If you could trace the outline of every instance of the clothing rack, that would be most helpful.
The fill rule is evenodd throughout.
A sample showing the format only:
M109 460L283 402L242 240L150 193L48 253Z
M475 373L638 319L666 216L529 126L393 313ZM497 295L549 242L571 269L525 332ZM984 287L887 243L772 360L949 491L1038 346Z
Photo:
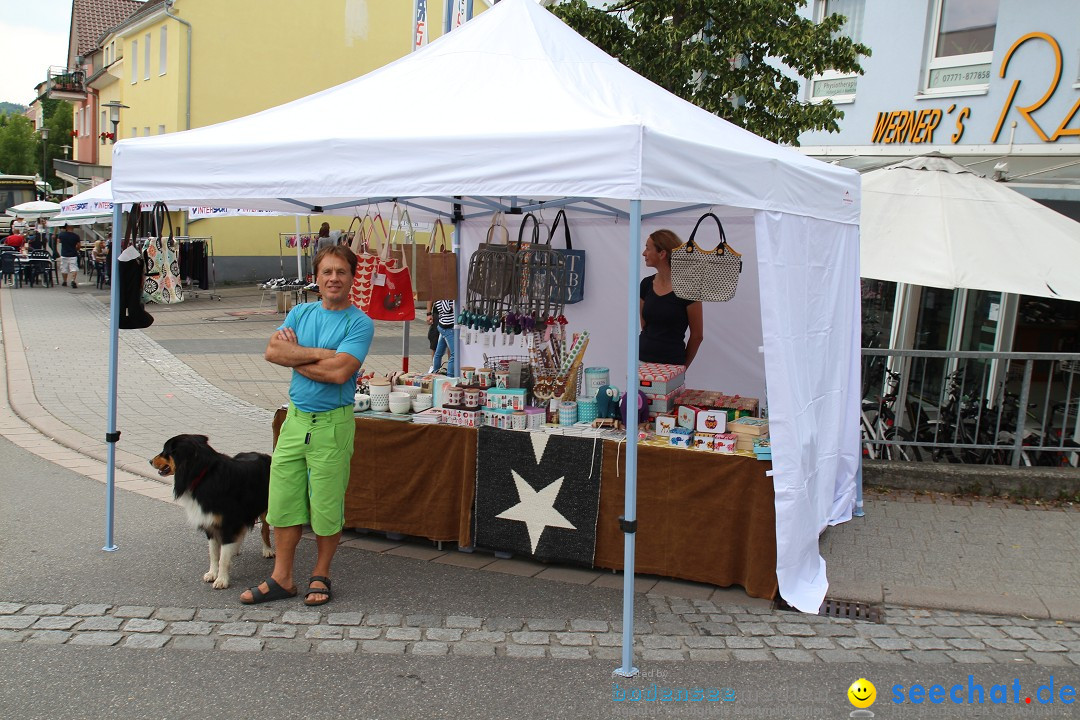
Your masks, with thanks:
M317 235L308 232L300 234L299 242L301 242L303 277L300 278L306 283L306 278L311 272L312 249L317 243L318 239ZM292 275L285 272L285 249L288 240L296 236L296 232L279 232L279 258L281 273L280 277L287 278ZM295 263L295 245L290 250L290 256ZM307 240L306 246L302 243Z
M178 244L181 255L179 259L181 283L186 296L196 298L203 294L212 299L221 300L221 296L216 293L216 272L214 258L213 237L209 236L194 237L188 236L179 236L174 239ZM195 258L194 262L202 266L193 268L188 266L191 261L187 260L184 256L185 246L188 253L195 253ZM197 283L199 270L203 274L206 287L201 282ZM195 273L190 272L195 269Z

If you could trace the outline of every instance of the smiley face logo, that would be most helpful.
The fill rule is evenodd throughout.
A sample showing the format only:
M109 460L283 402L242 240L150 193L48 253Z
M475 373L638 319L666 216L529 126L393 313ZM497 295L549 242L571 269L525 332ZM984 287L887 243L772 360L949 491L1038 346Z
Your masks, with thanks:
M847 692L849 700L854 707L862 709L870 707L876 701L876 688L871 682L864 678L860 678L851 684Z

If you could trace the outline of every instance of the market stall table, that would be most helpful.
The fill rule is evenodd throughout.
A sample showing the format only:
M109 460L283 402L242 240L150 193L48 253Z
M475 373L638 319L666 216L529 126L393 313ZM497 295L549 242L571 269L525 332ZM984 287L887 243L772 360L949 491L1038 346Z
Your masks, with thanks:
M771 479L765 475L772 464L741 456L641 445L639 451L638 521L636 571L721 586L741 585L751 597L773 598L777 592L774 496ZM472 507L475 489L477 429L444 425L425 425L357 416L355 445L345 511L347 526L423 537L438 541L453 541L462 546L472 546ZM594 567L621 570L623 560L623 536L617 521L623 510L623 484L626 444L605 440ZM274 439L286 413L279 409L273 422Z

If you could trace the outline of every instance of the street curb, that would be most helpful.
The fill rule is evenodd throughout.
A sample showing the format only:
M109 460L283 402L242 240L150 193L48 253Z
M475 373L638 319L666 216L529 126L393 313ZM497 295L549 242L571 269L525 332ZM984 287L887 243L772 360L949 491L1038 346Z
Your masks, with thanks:
M865 485L908 491L931 491L991 497L1004 493L1014 498L1057 500L1080 495L1080 470L1075 468L1035 467L1016 468L987 465L972 465L926 462L902 462L878 460L863 460L863 477Z

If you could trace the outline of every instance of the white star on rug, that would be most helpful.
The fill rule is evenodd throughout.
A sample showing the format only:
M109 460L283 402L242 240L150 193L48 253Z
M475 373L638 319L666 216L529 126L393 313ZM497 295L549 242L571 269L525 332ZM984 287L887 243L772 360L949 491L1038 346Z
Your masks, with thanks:
M519 495L519 503L496 516L501 519L520 521L526 524L532 547L532 553L535 554L540 539L546 527L553 527L577 530L578 529L553 507L561 487L564 478L561 477L540 491L535 491L515 471L511 470Z

